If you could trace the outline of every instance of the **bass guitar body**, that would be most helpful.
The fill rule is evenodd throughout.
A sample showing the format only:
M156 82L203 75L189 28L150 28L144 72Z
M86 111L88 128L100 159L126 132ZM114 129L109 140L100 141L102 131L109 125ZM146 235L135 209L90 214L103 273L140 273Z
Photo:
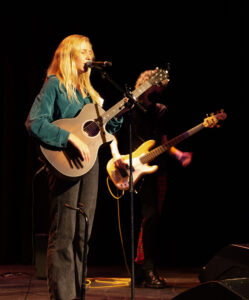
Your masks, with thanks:
M142 163L141 158L147 153L149 153L149 151L155 144L155 140L148 140L138 147L132 154L132 173L134 186L143 175L153 173L157 171L158 167L157 165L152 166L147 163ZM129 158L129 154L121 156L122 159L127 166L127 169L119 169L115 167L115 160L112 158L108 163L106 168L108 173L116 187L121 190L128 190L129 188L130 163Z

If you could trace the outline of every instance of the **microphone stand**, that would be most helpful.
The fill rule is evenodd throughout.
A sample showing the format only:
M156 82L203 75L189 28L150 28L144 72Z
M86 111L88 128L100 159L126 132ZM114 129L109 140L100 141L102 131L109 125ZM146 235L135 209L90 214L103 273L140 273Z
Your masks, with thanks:
M132 171L133 173L132 158L132 115L131 110L128 111L129 119L128 117L129 123L129 167L130 177L129 182L130 204L130 209L131 239L131 299L133 300L135 296L135 266L134 261L135 263L134 248L134 195L133 182L133 178ZM138 106L141 110L146 111L136 100L128 89L126 89L126 91L119 86L116 82L112 80L108 74L102 69L103 70L97 69L101 71L101 77L109 81L115 88L122 92L123 95L129 99L126 105L131 108L134 105Z
M88 236L88 232L89 222L88 217L84 211L84 210L78 207L74 207L67 203L64 206L70 209L78 211L84 218L85 220L85 233L84 240L83 253L82 272L81 294L80 300L85 300L86 283L87 269L87 248ZM83 206L80 202L79 205L79 206Z
M131 299L134 299L135 295L135 258L134 251L135 253L134 240L134 192L133 179L132 152L132 113L130 109L128 113L129 119L129 169L130 175L129 179L129 183L130 203L130 209L131 239Z

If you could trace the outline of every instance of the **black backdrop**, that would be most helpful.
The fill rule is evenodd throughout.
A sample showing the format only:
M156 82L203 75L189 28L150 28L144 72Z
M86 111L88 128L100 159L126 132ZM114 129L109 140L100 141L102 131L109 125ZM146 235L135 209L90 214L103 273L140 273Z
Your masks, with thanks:
M41 88L49 62L55 49L61 40L68 35L76 33L87 35L92 42L97 60L112 60L113 66L107 73L122 86L126 84L132 87L139 73L149 68L164 67L167 62L171 62L171 81L166 93L166 103L170 112L170 120L172 137L202 122L207 113L215 112L223 107L229 116L222 124L220 128L206 129L179 145L180 149L194 152L193 163L184 170L174 160L169 163L168 197L163 209L162 235L162 246L159 250L159 258L162 265L200 265L205 263L214 253L227 244L248 242L248 222L246 173L248 164L245 141L246 131L244 90L244 25L242 4L237 1L223 1L219 3L185 2L175 4L165 0L163 5L159 3L152 3L146 7L122 2L118 4L91 7L82 4L63 11L42 11L28 9L27 13L14 14L7 11L1 21L3 78L1 109L2 113L1 124L1 157L0 264L32 263L32 217L33 213L37 232L47 232L47 202L41 196L44 189L41 187L35 200L35 214L32 208L32 177L41 165L36 157L34 141L28 136L24 127L24 123L34 98ZM99 194L95 222L90 243L89 264L123 264L123 260L118 231L116 201L110 195L106 186L106 176L105 165L110 157L109 147L105 147L99 152L101 160ZM121 94L112 86L100 77L97 71L93 71L92 82L106 100L106 109L122 98ZM130 249L129 222L129 194L120 201L122 230L128 258ZM135 225L140 218L135 201Z

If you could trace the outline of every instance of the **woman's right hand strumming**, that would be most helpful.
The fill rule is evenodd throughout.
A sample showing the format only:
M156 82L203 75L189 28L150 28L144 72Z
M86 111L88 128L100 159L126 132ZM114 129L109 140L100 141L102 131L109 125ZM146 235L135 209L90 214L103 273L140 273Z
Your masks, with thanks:
M82 158L83 159L88 162L90 161L90 154L88 146L81 140L75 135L71 133L70 134L68 138L68 141L79 151Z

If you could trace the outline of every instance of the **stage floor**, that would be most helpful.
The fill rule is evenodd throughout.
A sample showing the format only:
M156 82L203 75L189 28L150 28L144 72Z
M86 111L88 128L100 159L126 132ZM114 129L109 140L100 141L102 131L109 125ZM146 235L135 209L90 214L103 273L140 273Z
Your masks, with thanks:
M40 279L36 277L34 267L31 266L15 265L13 266L0 266L0 300L49 300L49 296L47 290L46 279ZM95 300L126 300L131 299L130 279L127 272L124 267L115 266L97 267L89 266L87 279L90 284L88 289L85 295L85 299ZM159 270L159 273L167 278L168 287L164 289L134 288L134 299L145 300L145 299L162 300L169 300L186 290L198 285L199 281L198 277L199 273L199 269L182 269L167 268Z

